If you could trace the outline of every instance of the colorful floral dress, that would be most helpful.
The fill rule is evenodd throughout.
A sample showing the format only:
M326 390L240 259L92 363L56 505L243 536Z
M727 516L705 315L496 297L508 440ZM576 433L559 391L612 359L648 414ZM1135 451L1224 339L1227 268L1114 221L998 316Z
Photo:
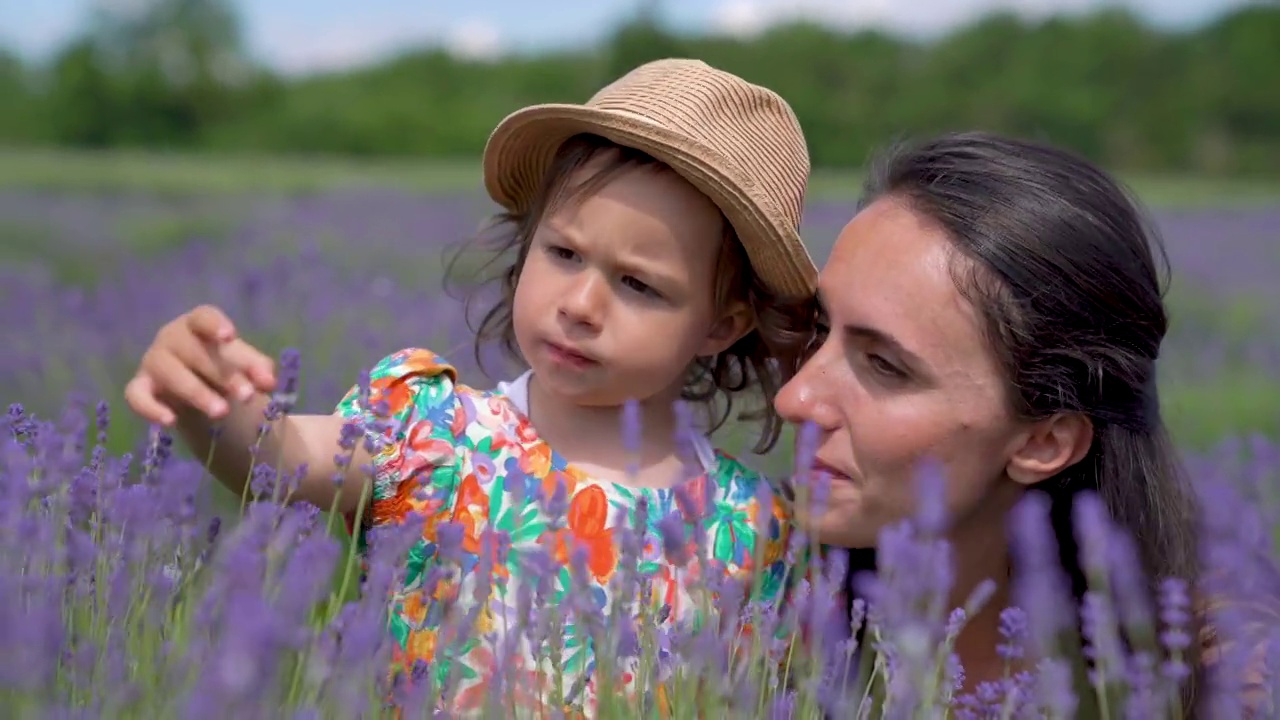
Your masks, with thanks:
M371 372L367 399L354 387L337 407L339 415L362 422L377 443L371 504L365 522L374 528L416 521L421 527L391 598L388 621L394 638L393 671L428 666L433 687L447 689L447 703L455 714L479 711L496 691L526 710L534 705L590 714L596 703L602 654L593 651L601 643L608 645L610 690L626 695L634 685L639 665L642 628L657 627L664 638L682 623L697 622L730 582L737 585L735 594L776 602L785 581L784 556L790 522L783 501L762 476L706 444L701 473L674 489L639 488L589 478L540 439L510 385L483 392L458 383L455 369L429 350L407 348L382 359ZM690 590L698 585L716 590L710 594Z

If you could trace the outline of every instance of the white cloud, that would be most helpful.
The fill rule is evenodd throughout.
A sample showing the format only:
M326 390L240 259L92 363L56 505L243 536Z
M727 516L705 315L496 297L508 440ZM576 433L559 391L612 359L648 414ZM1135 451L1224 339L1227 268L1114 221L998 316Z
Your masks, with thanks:
M777 18L771 18L761 3L750 0L729 0L717 7L712 19L715 30L736 37L751 37L761 32Z
M385 48L368 36L336 32L327 34L323 42L310 42L304 39L290 41L274 48L269 54L271 64L285 74L299 74L332 70L376 61L385 52Z
M451 27L445 38L445 46L452 55L470 60L490 60L499 57L503 49L501 32L495 24L484 20L470 19L456 24Z
M1247 0L917 0L910 3L891 0L722 0L713 12L712 25L720 32L740 36L748 36L776 23L801 19L811 20L839 28L858 28L875 27L917 35L930 35L945 32L996 10L1011 11L1028 18L1040 18L1055 14L1069 14L1089 11L1106 7L1128 7L1160 23L1181 23L1199 20L1236 5L1244 4Z
M504 48L502 33L496 24L481 20L470 20L446 23L422 16L411 17L369 17L336 25L327 24L310 27L278 25L274 23L255 28L255 46L270 48L267 60L284 73L299 74L336 70L375 63L402 52L433 46L442 47L456 56L474 60L485 60L498 57Z
M373 63L411 48L428 45L440 39L440 24L437 19L418 13L405 13L400 15L370 14L340 18L341 22L301 18L284 14L264 17L251 28L253 46L264 49L263 54L271 65L283 72L297 74L334 70Z

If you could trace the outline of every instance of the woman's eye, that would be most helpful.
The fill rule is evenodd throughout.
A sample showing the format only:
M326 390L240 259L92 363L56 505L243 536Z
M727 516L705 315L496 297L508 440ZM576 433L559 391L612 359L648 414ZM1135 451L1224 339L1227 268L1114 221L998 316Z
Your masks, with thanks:
M867 361L875 371L883 375L897 379L902 379L906 377L906 373L879 355L872 353L867 355Z

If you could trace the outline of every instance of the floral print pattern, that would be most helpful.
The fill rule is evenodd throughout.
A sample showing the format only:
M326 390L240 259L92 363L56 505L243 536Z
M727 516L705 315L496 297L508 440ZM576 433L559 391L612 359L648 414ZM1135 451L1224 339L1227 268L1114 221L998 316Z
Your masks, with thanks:
M506 624L529 610L513 579L540 586L550 606L563 605L578 579L570 570L575 561L585 567L586 594L601 612L609 612L624 568L620 529L644 527L643 537L632 543L642 581L638 583L665 628L697 617L686 581L712 571L717 582L760 583L760 597L770 601L782 594L789 521L783 501L765 479L722 451L715 451L715 470L690 480L681 490L632 487L589 478L541 440L527 417L502 392L477 390L458 383L456 369L428 349L405 349L383 358L371 371L367 400L354 387L337 406L340 416L362 422L377 443L368 525L374 527L417 519L424 527L407 557L404 579L392 595L388 623L394 637L393 672L414 667L420 661L432 661L432 673L454 672L461 681L450 709L463 713L481 708ZM547 642L562 647L560 662L565 692L565 709L593 707L593 661L590 643L569 619L556 627ZM686 536L688 561L674 566L665 556L659 521L670 513L701 517L708 568L698 567L691 531ZM460 614L479 625L462 647L450 650L448 663L435 655L447 632L445 617ZM514 660L538 688L539 666L522 639ZM492 591L487 608L466 607L481 582ZM633 674L620 673L625 693Z

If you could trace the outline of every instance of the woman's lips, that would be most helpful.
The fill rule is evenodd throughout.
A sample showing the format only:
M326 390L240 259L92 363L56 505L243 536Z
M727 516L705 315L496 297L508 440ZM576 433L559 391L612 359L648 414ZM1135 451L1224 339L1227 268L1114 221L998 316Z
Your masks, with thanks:
M789 502L795 502L802 492L811 497L815 491L825 496L833 484L839 483L849 487L854 487L858 484L851 476L823 461L817 460L811 464L808 472L785 478L782 484L782 494Z
M814 462L811 467L811 475L825 475L832 481L840 481L853 482L852 476L819 459Z

